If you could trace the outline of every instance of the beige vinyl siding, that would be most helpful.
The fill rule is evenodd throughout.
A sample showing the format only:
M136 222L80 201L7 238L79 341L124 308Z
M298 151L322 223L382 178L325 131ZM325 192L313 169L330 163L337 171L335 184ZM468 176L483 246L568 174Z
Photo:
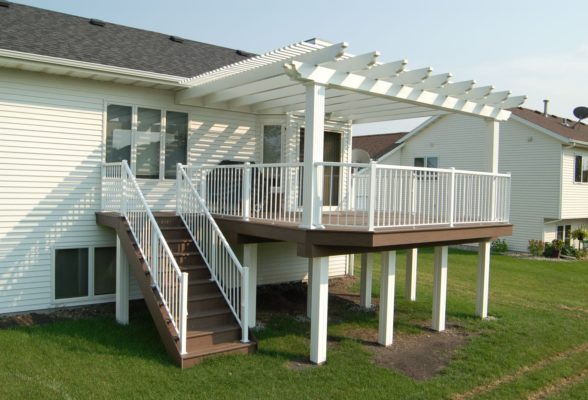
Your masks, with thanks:
M190 113L189 144L189 163L216 163L223 159L259 161L257 141L257 118L253 115L217 111L193 107L175 106L174 101L175 92L142 88L27 72L0 69L0 314L55 307L52 298L52 261L54 248L66 248L115 245L115 231L95 225L95 212L100 210L100 180L103 155L103 122L106 104L128 104ZM281 265L270 273L266 281L276 282L302 279L307 268L293 251L283 254L270 251L260 258L279 261L268 261L266 265ZM175 180L139 180L148 201L156 209L173 210ZM345 274L345 257L333 257L332 265L336 274ZM133 283L132 296L139 296L138 288Z
M588 150L576 148L563 147L562 164L562 203L561 218L566 219L588 218L588 183L578 183L574 182L575 156L579 156L588 157Z
M308 259L296 255L296 243L281 242L279 243L267 243L258 245L258 285L286 282L303 281L308 279ZM347 268L347 256L331 256L329 259L329 277L345 276Z
M511 250L526 251L529 239L541 239L544 233L544 218L556 218L559 214L559 179L561 168L561 144L554 139L513 119L500 124L499 171L512 173L511 200L511 222L514 226L512 236L504 238ZM440 118L409 139L398 153L401 165L413 165L415 157L438 157L439 167L444 168L454 167L458 169L481 171L489 171L489 150L490 142L487 125L482 119L458 115L450 115ZM387 156L382 162L393 164L395 159Z

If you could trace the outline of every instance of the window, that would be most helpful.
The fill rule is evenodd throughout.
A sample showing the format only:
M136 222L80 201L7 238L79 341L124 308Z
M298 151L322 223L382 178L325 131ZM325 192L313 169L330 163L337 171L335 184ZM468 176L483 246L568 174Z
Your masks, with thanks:
M281 163L281 135L282 129L281 125L264 125L263 130L263 154L262 163Z
M187 159L187 140L189 119L187 113L139 107L116 105L108 105L107 110L106 151L106 162L119 162L126 159L137 178L148 179L157 179L161 178L174 179L176 175L176 163L186 164ZM133 120L137 120L134 128Z
M438 168L438 157L417 157L415 158L414 159L414 166L416 167L437 168Z
M557 227L557 239L560 240L564 241L565 244L569 246L571 243L571 225L561 225Z
M575 174L574 181L580 183L588 183L588 156L575 156Z
M97 247L93 248L56 249L54 257L54 296L56 300L61 300L85 298L91 299L96 296L115 294L116 276L116 247Z

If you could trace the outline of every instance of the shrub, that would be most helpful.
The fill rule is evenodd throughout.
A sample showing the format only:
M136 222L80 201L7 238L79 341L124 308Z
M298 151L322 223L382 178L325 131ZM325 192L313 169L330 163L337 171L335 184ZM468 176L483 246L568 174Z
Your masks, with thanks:
M555 239L550 243L545 243L544 257L548 257L559 258L559 256L561 252L565 245L563 241L561 240Z
M508 246L505 240L497 239L491 243L491 252L499 254L502 254L508 251Z
M538 257L544 254L545 248L545 244L543 241L539 240L529 240L529 244L528 249L531 254L532 255Z
M578 248L580 250L580 246L584 240L588 238L588 230L583 226L579 226L578 228L574 229L571 233L571 237L574 239L579 241Z
M568 245L565 245L562 249L560 254L563 255L572 257L577 258L579 257L579 251L572 246Z

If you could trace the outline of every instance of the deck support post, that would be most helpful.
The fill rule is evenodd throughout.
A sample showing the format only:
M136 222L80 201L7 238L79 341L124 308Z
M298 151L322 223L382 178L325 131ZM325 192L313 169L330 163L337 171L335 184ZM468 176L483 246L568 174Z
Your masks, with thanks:
M116 303L115 312L116 320L119 324L128 325L129 321L129 286L130 282L129 275L129 265L120 239L117 234L116 245Z
M396 259L396 251L386 251L381 253L381 274L380 293L379 316L379 324L378 343L384 346L389 346L393 343L394 307L395 285Z
M373 253L363 253L361 256L361 266L360 289L360 306L364 308L368 309L372 307L372 280L373 258Z
M245 244L243 247L243 265L247 267L249 271L248 278L248 307L249 307L247 319L248 327L253 329L256 325L256 303L257 281L258 259L258 244Z
M445 330L446 304L447 280L448 252L448 246L437 246L434 250L434 268L433 287L434 291L433 296L433 304L432 329L440 332Z
M490 261L491 241L484 241L479 243L479 258L478 263L477 286L476 315L482 318L487 318L488 316L489 279L490 269Z
M315 166L315 163L323 161L324 136L325 100L326 88L313 82L306 85L305 130L303 173L304 179L303 206L302 219L300 227L306 229L323 229L322 223L323 168Z
M406 255L406 269L405 292L405 299L412 301L416 301L416 287L417 275L418 253L418 248L414 248L412 249L408 249Z
M326 361L327 343L327 329L328 307L328 257L311 258L312 280L311 321L310 356L310 362L317 364L321 364Z
M312 273L313 259L309 257L308 262L308 268L307 289L307 317L311 319L312 311Z

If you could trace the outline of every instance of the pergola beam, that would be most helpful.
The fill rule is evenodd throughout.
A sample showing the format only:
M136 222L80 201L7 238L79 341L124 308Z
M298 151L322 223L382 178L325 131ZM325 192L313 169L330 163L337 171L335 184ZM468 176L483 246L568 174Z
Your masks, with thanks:
M381 79L394 77L404 70L404 69L408 61L403 59L397 61L381 64L374 65L373 67L365 71L361 71L360 74L366 77L374 79Z
M371 52L362 55L351 57L345 59L323 63L319 64L322 66L328 68L333 68L339 71L350 73L355 72L361 71L372 66L376 63L377 59L381 54L378 52Z

